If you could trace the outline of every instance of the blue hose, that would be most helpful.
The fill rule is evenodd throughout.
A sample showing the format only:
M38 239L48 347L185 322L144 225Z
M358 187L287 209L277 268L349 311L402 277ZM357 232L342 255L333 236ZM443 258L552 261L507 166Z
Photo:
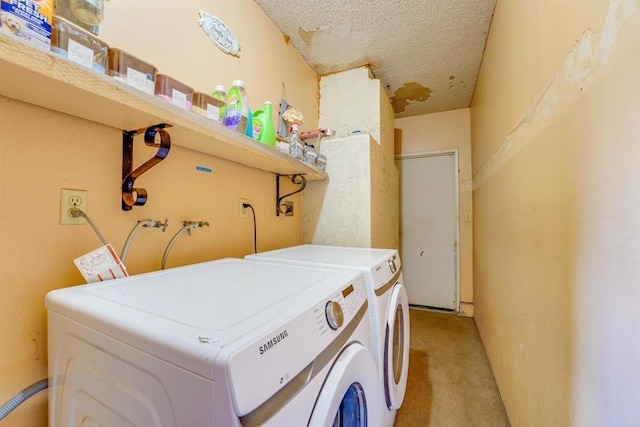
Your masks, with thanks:
M38 392L47 388L48 386L48 379L44 379L37 382L26 388L19 393L1 406L0 407L0 421L4 419L11 412L26 400L31 397Z

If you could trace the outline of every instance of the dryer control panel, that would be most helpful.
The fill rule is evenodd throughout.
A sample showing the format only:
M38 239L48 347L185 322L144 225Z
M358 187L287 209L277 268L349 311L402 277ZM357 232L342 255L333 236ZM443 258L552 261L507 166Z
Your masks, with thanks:
M342 326L344 321L344 314L340 304L334 301L329 301L325 307L325 312L326 318L330 328L335 330Z
M366 291L363 286L358 286L356 282L344 287L340 292L335 294L333 299L328 301L323 312L319 310L315 310L319 330L322 334L326 332L327 326L333 330L338 330L344 323L347 318L352 318L359 309L366 298Z
M372 268L372 274L375 285L377 290L390 282L401 268L401 261L399 256L396 251L392 256L390 256Z
M281 389L300 387L321 369L323 364L329 363L341 350L343 346L342 342L355 339L370 347L370 325L368 317L366 291L362 274L357 274L354 280L336 287L331 291L325 288L312 303L305 306L301 303L295 305L299 310L296 315L277 322L269 330L252 339L229 355L227 370L229 377L229 383L238 415L243 416L253 411L272 397Z

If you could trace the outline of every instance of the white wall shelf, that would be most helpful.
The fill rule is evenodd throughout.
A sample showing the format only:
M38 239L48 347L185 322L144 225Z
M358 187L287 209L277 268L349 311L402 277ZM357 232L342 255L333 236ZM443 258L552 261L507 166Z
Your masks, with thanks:
M182 109L154 96L142 92L126 84L78 65L51 52L32 47L15 38L0 34L0 95L123 130L141 129L160 123L169 123L172 145L182 147L238 163L250 167L282 175L303 174L309 182L327 179L326 172L317 169L273 148L257 142L193 112ZM120 139L114 143L121 143Z

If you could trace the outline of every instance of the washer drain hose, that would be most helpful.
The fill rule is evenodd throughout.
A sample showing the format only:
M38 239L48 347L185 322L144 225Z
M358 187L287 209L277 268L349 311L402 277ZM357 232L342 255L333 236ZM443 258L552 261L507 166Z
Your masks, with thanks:
M42 390L46 389L48 386L48 379L44 379L37 382L26 388L2 405L0 407L0 421L4 419L11 412L26 400L31 397L35 394Z

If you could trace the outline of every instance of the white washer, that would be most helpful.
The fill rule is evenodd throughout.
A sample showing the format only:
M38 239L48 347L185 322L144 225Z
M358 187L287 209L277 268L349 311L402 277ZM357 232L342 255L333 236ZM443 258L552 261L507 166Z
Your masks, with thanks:
M407 293L403 283L400 258L396 250L363 248L355 248L313 245L301 245L282 249L250 255L244 258L293 265L311 265L356 270L363 273L369 301L373 335L374 358L377 366L379 382L383 388L381 399L383 426L393 426L397 410L402 404L405 394L408 371L409 343L409 317Z
M329 426L337 419L346 418L356 426L379 425L378 401L379 387L370 345L371 334L364 277L356 272L307 267L286 267L246 260L225 259L105 282L56 290L47 295L49 355L49 418L51 426L238 426Z

